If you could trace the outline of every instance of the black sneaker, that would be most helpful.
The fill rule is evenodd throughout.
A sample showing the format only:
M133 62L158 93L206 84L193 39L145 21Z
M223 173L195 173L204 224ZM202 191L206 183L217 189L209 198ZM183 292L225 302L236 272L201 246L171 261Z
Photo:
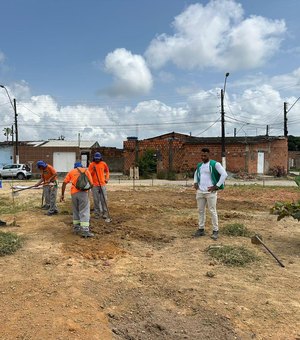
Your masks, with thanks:
M6 222L5 222L1 220L0 221L0 226L6 226Z
M212 235L211 236L212 239L216 241L218 238L218 231L213 231Z
M194 237L200 237L205 235L204 229L198 229L194 235Z

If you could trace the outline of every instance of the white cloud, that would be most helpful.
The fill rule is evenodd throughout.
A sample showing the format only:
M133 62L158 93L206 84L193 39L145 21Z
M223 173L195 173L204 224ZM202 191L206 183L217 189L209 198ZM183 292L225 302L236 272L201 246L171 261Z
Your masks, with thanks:
M146 60L152 68L160 68L170 61L182 69L189 69L210 67L229 70L254 68L261 65L276 52L279 47L281 39L286 30L285 22L282 20L272 20L257 16L253 16L243 20L243 10L241 5L232 0L212 0L205 6L198 4L192 5L174 19L173 25L175 32L172 36L161 34L151 42L145 53Z
M139 55L134 55L129 51L123 48L119 48L112 52L107 55L105 59L105 68L106 72L112 74L114 78L114 82L113 86L109 89L107 91L108 94L118 96L127 95L144 94L148 93L151 89L153 84L152 76L143 57Z

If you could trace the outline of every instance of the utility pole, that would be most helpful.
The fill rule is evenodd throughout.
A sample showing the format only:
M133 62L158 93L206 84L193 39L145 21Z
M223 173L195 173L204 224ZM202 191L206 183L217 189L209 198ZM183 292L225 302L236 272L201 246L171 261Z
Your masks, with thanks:
M17 118L18 116L17 112L16 99L13 99L14 108L15 124L15 137L16 137L15 141L16 145L15 143L16 149L15 147L16 153L16 163L19 164L19 155L18 138L18 122Z
M18 142L18 126L17 119L18 113L17 115L16 99L12 100L7 89L4 85L0 85L0 88L2 88L5 90L8 97L11 105L14 111L15 129L15 161L18 165L19 163L19 159Z
M229 76L229 73L226 73L225 76L224 86L222 90L221 88L221 151L222 161L222 165L226 170L226 160L225 141L225 117L224 102L224 98L225 94L227 77Z
M287 121L287 102L284 102L284 136L287 137L288 137Z
M266 125L266 136L269 136L269 125Z

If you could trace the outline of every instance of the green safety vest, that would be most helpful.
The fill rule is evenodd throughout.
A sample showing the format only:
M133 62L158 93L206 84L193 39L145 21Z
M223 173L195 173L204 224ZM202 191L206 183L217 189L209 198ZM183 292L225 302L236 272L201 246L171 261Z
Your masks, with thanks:
M219 173L216 169L215 166L217 162L214 160L209 160L209 165L211 176L212 181L213 185L216 185L218 182L220 178L220 174ZM197 182L200 183L200 169L203 164L203 162L197 164ZM220 187L219 185L219 189L224 189L224 185L223 183Z

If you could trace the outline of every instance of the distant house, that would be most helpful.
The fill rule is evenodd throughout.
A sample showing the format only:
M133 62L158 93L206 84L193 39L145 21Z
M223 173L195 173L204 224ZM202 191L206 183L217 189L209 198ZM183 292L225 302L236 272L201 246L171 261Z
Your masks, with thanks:
M115 167L117 171L123 171L123 150L112 148L101 147L97 141L80 141L52 140L48 141L40 141L24 142L19 147L19 153L20 163L27 163L31 165L33 173L39 173L35 166L35 165L38 160L43 160L47 163L51 164L60 173L66 173L74 166L74 162L81 161L84 166L87 166L92 160L94 153L98 151L102 153L105 160L109 165L113 172ZM112 165L110 165L111 161Z
M289 164L289 169L293 168L298 169L300 169L300 151L290 151L288 152Z
M131 167L135 165L146 150L153 149L157 156L157 171L181 173L194 171L197 163L201 161L200 155L202 147L209 147L211 154L211 158L221 162L221 138L217 137L195 137L174 132L142 140L132 137L123 142L124 148L124 171L127 175ZM273 168L282 167L286 172L288 161L288 147L287 138L283 137L258 136L254 137L226 137L225 141L226 149L226 167L229 172L245 172L251 174L268 174Z
M6 164L11 164L15 161L13 161L14 153L14 148L12 142L6 141L4 142L0 142L0 166L2 166Z

